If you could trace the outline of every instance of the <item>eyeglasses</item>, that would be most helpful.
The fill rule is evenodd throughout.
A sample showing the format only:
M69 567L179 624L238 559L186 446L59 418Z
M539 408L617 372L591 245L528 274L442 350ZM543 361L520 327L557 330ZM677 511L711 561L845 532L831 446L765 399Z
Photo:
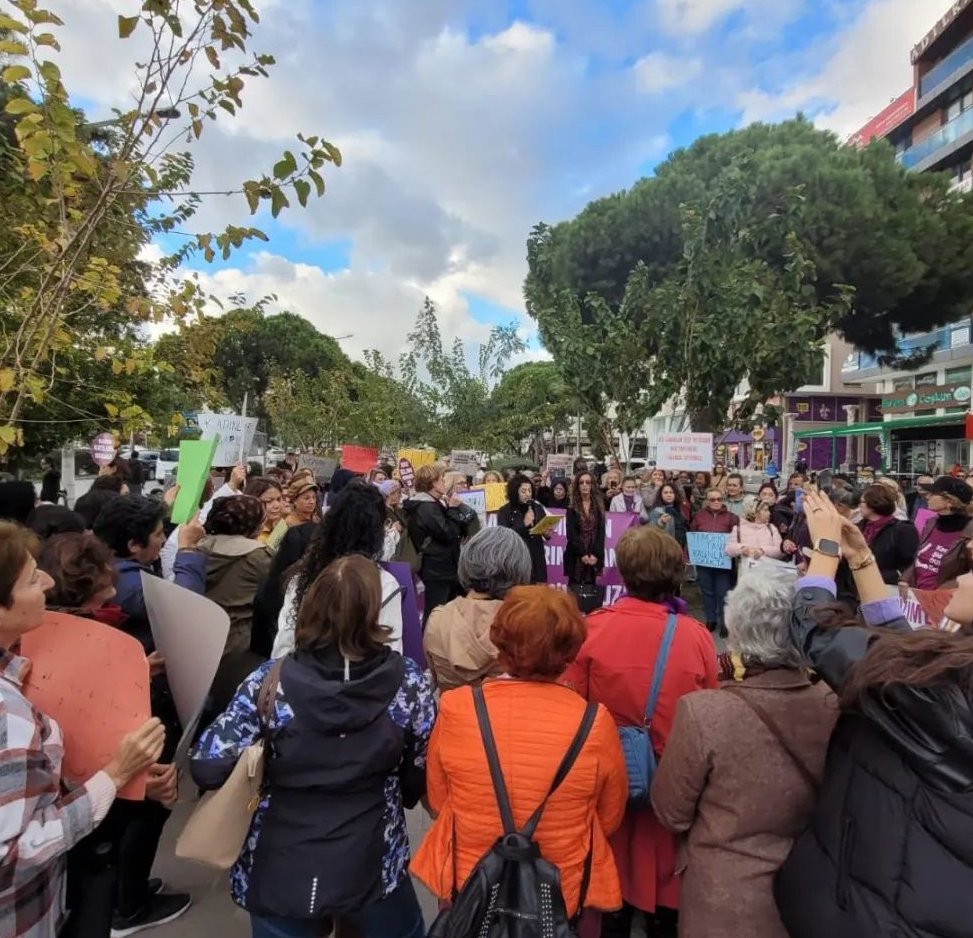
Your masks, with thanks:
M723 496L712 496L707 498L707 501L717 503L723 502Z

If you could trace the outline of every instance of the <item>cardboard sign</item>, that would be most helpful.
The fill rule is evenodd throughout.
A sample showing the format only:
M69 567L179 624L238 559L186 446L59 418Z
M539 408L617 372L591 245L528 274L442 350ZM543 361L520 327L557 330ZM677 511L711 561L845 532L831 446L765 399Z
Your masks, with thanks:
M146 608L157 650L165 657L167 678L184 733L177 752L177 757L187 752L225 649L230 623L228 615L221 607L204 597L159 577L153 576L142 571L141 579Z
M505 483L488 483L471 488L471 491L484 491L486 500L486 512L496 512L507 503L507 488Z
M40 628L24 635L21 641L21 653L33 663L25 688L25 694L36 707L59 724L64 738L63 776L73 782L83 783L109 763L123 737L141 727L150 718L149 669L144 649L139 641L117 629L102 623L66 614L47 611ZM146 777L141 775L120 792L120 796L132 800L144 800Z
M91 442L90 449L92 459L98 466L107 466L115 459L115 444L113 434L106 432L98 434Z
M436 460L436 453L434 450L422 449L405 449L398 452L398 460L407 459L415 471L422 466L434 463Z
M728 570L732 568L732 560L726 553L726 548L730 535L713 533L689 532L687 536L687 545L690 564L702 567Z
M172 508L171 519L174 524L184 524L196 515L199 510L199 504L213 461L219 441L214 439L193 440L180 441L179 460L177 471L179 490Z
M411 462L405 458L400 458L398 462L398 474L400 483L404 489L411 491L414 487L415 475L414 468Z
M313 474L315 479L321 478L329 481L337 467L337 460L327 457L321 457L303 454L299 458L299 469L310 469Z
M465 492L457 493L459 498L467 505L475 510L479 519L481 527L486 526L487 520L486 493L481 489L472 489Z
M342 468L361 474L366 474L376 467L378 460L378 448L364 447L350 444L346 444L341 447L341 464Z
M931 629L947 631L956 631L958 626L945 616L945 611L956 590L946 589L930 590L906 589L902 591L896 586L889 586L889 595L899 598L902 604L903 615L914 630Z
M453 471L459 472L470 478L474 477L480 468L478 455L475 451L453 450L450 459L450 466Z
M572 474L573 460L575 458L570 455L556 454L549 454L547 458L545 471L548 478L551 483L557 480L565 480Z
M711 472L713 468L713 435L709 433L687 433L685 434L660 434L657 439L656 467L664 470L694 472L699 471Z
M920 535L922 534L925 527L929 520L937 517L936 513L928 509L919 509L916 513L916 515L914 523Z
M197 414L197 420L203 439L218 437L219 443L214 454L212 465L219 467L227 467L234 466L241 461L241 452L245 455L249 453L257 427L258 418L232 414L219 414L203 412Z

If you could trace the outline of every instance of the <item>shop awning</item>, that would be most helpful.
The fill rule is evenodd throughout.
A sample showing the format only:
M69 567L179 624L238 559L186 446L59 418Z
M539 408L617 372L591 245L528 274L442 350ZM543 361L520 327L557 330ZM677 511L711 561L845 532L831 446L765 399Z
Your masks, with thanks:
M890 425L879 422L871 422L839 426L827 429L819 430L800 431L794 433L794 438L799 440L829 438L865 435L879 435Z
M891 431L931 426L964 425L967 414L961 413L939 416L928 416L898 419L882 424L883 429Z

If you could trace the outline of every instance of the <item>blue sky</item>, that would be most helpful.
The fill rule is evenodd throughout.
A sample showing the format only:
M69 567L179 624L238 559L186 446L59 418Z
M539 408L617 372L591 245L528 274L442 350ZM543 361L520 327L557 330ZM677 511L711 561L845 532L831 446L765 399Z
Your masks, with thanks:
M525 240L533 223L571 217L591 199L629 186L671 152L705 133L725 131L754 120L780 120L801 111L846 137L910 83L909 49L950 5L949 0L422 0L264 0L253 47L279 57L270 80L248 89L239 119L207 128L195 151L200 188L223 188L266 171L299 132L322 134L343 149L344 165L327 173L328 195L305 210L290 210L275 222L263 213L254 221L271 237L201 270L206 284L220 294L278 295L278 307L301 313L329 334L353 334L344 346L355 356L372 347L396 355L426 293L440 305L443 334L476 344L492 323L518 321L529 339L534 333L522 306ZM115 15L136 0L65 0L63 41L69 86L94 120L107 115L131 80L134 50L114 38ZM205 229L247 220L243 200L209 201L197 221Z

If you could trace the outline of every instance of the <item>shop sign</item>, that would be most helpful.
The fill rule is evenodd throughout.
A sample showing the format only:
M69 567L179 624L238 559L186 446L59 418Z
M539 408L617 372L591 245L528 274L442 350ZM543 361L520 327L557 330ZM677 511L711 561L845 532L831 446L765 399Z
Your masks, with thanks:
M969 403L973 394L968 384L949 384L925 387L914 390L902 389L882 398L881 406L883 414L909 413L913 411L955 406Z

